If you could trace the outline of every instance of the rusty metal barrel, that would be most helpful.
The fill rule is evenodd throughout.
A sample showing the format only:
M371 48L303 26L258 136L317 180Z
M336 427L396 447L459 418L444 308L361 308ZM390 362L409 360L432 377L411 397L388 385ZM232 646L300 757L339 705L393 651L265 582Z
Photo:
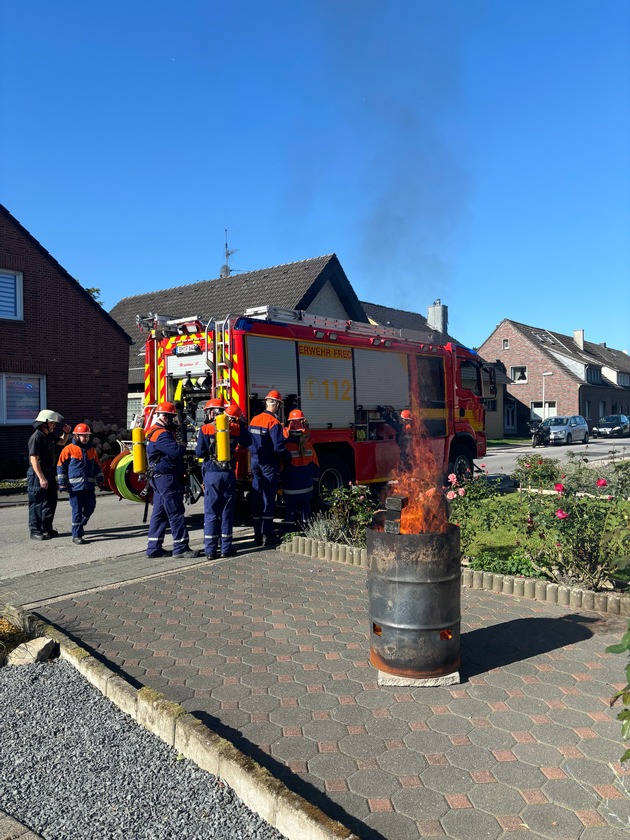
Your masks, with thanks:
M452 681L459 682L461 605L461 573L459 527L450 524L445 533L402 534L367 528L367 545L369 564L368 583L371 630L370 661L380 672L419 681L437 679L456 674Z

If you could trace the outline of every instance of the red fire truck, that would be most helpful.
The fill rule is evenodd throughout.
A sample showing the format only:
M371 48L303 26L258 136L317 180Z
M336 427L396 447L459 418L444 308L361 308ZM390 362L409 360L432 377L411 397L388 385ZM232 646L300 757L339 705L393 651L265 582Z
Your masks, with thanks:
M140 329L147 330L144 407L144 427L149 428L156 404L172 400L178 407L184 439L193 450L196 431L203 421L203 404L212 396L221 396L226 402L238 405L249 419L264 409L264 397L271 389L279 390L284 399L284 417L294 408L300 408L306 416L321 468L320 489L333 489L353 481L364 484L386 482L400 459L394 431L384 420L382 407L389 406L399 411L417 402L429 445L444 473L473 471L473 459L485 456L486 447L484 401L497 393L492 368L487 368L475 352L453 343L443 345L424 343L404 338L399 330L359 322L339 320L295 310L267 306L246 310L243 314L203 323L199 317L171 318L155 314L136 317ZM238 462L237 479L247 482L248 460L245 451Z

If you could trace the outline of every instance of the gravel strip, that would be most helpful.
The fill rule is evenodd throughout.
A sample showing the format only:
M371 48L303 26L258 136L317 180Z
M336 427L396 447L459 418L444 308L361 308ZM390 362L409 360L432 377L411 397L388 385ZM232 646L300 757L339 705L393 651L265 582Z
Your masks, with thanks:
M95 840L183 838L190 840L213 838L220 840L281 840L282 835L246 807L229 787L188 760L178 760L176 752L119 710L62 659L49 662L0 669L0 808L47 840Z

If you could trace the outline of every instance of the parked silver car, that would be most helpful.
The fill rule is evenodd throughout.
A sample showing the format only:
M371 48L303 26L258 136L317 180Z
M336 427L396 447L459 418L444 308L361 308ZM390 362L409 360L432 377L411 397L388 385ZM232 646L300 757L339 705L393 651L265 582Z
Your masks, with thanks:
M581 416L577 415L571 416L563 416L549 417L543 421L543 426L548 427L550 434L550 443L555 444L570 444L576 442L588 443L589 437L588 425L585 419Z
M630 419L625 415L619 413L614 415L608 415L600 418L598 422L593 428L592 432L594 437L600 436L605 437L621 437L630 435Z

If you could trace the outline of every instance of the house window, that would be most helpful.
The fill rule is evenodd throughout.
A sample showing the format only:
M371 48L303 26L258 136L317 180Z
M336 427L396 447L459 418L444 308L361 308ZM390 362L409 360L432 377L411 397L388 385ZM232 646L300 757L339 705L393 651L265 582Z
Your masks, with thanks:
M502 340L502 349L505 350L509 349L509 339L506 338Z
M496 412L497 410L497 400L495 399L487 399L485 402L486 412Z
M599 417L602 417L606 415L606 401L600 401L599 404Z
M513 381L518 384L527 383L527 366L516 366L510 368L510 376Z
M544 411L542 401L532 401L530 404L530 420L542 420L549 417L553 417L557 415L557 405L556 401L545 401Z
M23 320L22 272L13 272L0 269L0 319Z
M591 401L589 400L585 400L584 403L583 415L587 420L592 418L591 417Z
M592 384L601 384L601 368L588 366L586 370L586 377L588 382Z
M127 399L127 428L129 429L133 428L133 424L137 417L142 414L143 404L143 395L130 393Z
M39 412L45 404L45 376L34 375L0 374L0 425L26 425L32 423Z

